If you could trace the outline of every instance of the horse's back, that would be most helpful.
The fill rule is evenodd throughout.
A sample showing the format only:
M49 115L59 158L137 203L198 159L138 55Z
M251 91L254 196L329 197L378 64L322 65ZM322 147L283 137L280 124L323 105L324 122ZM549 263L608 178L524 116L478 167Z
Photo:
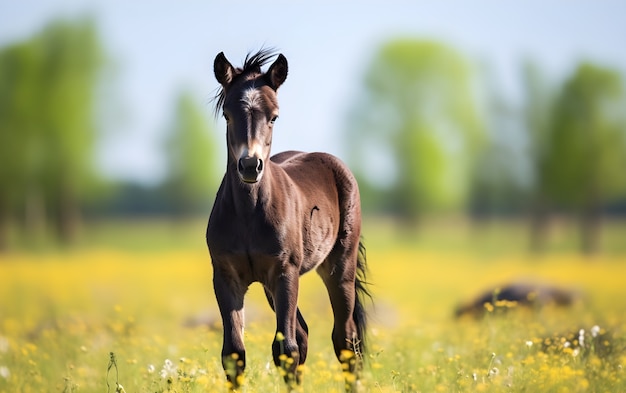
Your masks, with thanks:
M277 164L281 164L291 159L300 155L306 154L308 154L300 151L295 151L289 150L291 151L286 151L278 153L274 155L270 158L271 161Z
M291 178L295 183L299 183L303 182L308 183L313 182L332 183L345 190L358 190L357 182L353 175L345 163L337 157L331 154L322 152L317 152L307 153L299 151L286 151L277 154L271 157L271 161L281 167Z

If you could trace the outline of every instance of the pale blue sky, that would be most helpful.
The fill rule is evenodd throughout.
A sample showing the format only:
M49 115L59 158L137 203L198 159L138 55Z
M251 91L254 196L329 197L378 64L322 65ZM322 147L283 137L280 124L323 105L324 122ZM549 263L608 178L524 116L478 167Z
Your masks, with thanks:
M292 1L238 2L217 1L189 2L94 0L18 1L0 0L0 45L34 34L55 17L90 14L95 17L108 52L118 65L119 72L115 86L124 116L100 147L98 161L103 170L112 176L154 181L164 172L158 141L171 115L175 95L184 86L191 88L212 122L212 110L209 100L217 86L212 73L213 57L222 50L235 66L241 63L247 52L265 46L276 47L287 56L290 68L288 80L280 91L281 116L275 132L273 151L296 149L308 151L327 151L344 157L348 147L336 137L345 125L346 114L366 66L376 47L387 39L403 36L440 40L453 46L477 63L486 63L509 94L514 95L521 61L531 57L556 77L570 71L578 60L588 59L626 71L626 1L540 1L510 2L500 1L385 1L315 2L315 5ZM222 140L223 124L219 119L216 124L218 137Z

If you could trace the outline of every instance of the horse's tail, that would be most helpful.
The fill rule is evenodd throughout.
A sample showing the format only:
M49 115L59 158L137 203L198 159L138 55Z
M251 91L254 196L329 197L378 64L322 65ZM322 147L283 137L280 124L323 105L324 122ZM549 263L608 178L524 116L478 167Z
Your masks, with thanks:
M366 250L362 241L360 241L357 259L357 265L355 283L355 288L356 292L353 316L356 326L358 338L353 343L356 354L362 356L366 349L366 341L367 313L364 305L366 298L372 299L372 295L368 288L368 283L366 280L367 271L366 256Z

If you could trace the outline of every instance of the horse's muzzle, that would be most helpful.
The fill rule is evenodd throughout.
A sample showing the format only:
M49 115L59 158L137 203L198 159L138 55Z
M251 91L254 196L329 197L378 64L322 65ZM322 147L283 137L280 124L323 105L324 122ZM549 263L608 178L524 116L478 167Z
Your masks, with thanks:
M245 157L238 160L238 169L239 175L242 181L246 183L255 183L259 181L261 177L264 167L263 160L256 157Z

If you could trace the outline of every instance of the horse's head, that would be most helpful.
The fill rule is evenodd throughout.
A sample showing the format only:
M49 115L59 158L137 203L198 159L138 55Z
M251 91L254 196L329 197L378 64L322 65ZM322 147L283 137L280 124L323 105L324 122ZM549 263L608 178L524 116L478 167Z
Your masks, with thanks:
M259 181L264 173L265 163L269 160L271 146L273 126L278 116L277 90L286 79L288 71L287 59L280 53L274 62L264 74L260 68L269 61L274 55L265 49L253 55L247 57L242 68L234 68L222 52L217 55L214 62L214 71L216 78L223 88L218 95L217 110L222 109L227 125L227 139L229 159L229 165L236 165L238 176L244 183L255 183Z

